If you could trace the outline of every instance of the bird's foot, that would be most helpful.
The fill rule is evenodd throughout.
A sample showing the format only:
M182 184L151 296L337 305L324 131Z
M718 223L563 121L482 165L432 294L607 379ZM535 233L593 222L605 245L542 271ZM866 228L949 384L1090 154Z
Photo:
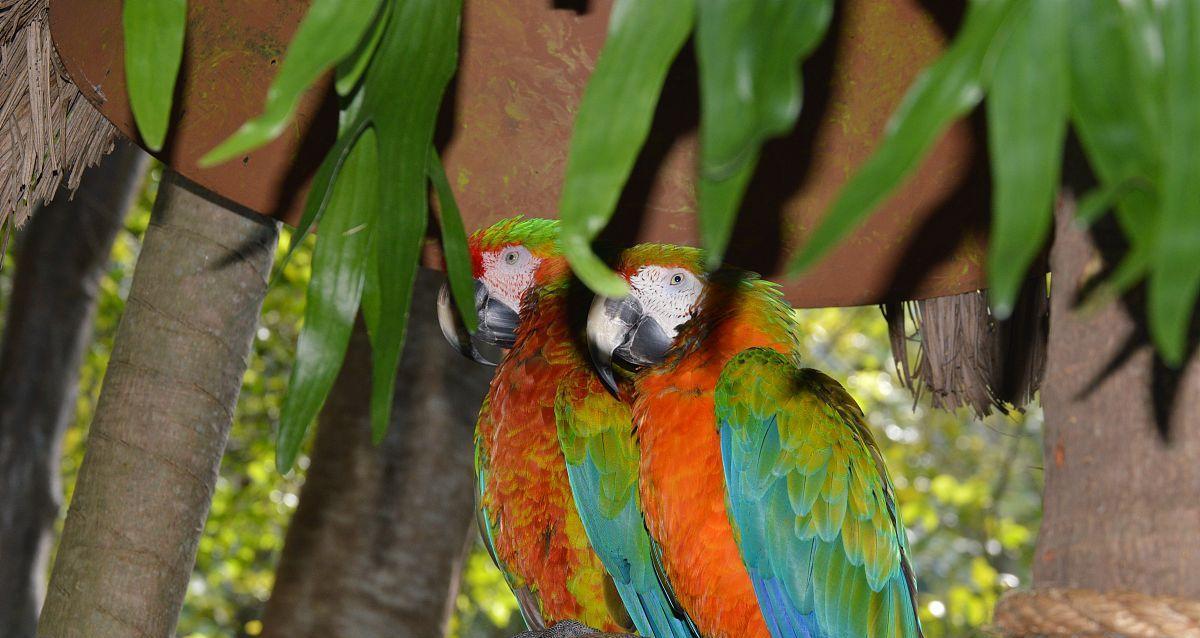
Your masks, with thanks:
M576 621L567 620L560 622L549 628L545 629L528 631L520 634L514 638L617 638L626 634L613 634L601 632ZM630 635L630 638L636 638Z

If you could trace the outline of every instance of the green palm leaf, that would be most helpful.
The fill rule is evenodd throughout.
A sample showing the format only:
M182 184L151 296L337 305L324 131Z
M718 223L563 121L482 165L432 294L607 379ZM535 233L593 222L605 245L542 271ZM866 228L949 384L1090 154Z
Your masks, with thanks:
M570 146L560 206L562 248L574 271L593 291L610 296L623 296L627 286L592 251L590 243L612 217L619 197L648 134L661 89L668 70L691 30L694 10L693 0L617 0L612 11L607 38L580 105Z
M186 0L123 0L123 26L125 41L125 60L126 80L132 113L146 146L152 151L161 150L169 127L175 86L182 59L184 38L186 27Z

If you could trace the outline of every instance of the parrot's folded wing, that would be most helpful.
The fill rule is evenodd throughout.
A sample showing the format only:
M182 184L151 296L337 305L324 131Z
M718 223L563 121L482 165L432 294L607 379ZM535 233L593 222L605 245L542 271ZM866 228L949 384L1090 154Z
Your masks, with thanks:
M542 616L539 602L535 594L517 578L497 556L495 549L493 520L485 506L483 497L487 483L487 470L488 464L485 452L477 439L475 447L476 499L476 518L483 544L517 600L519 610L529 630L544 630L547 626ZM488 406L485 402L480 414L480 419L490 418Z
M590 369L582 368L576 374L570 375L560 385L555 410L570 483L578 511L591 544L612 578L621 599L640 634L660 638L698 638L699 634L673 597L669 584L661 580L655 568L652 542L646 529L637 494L639 453L632 432L631 414L628 407L613 397Z
M895 505L892 486L859 407L837 382L816 370L798 368L788 357L768 348L752 348L736 355L723 369L714 397L728 493L728 509L767 624L776 638L817 638L867 635L877 638L915 638L922 635L915 609L916 591L908 561L904 528Z

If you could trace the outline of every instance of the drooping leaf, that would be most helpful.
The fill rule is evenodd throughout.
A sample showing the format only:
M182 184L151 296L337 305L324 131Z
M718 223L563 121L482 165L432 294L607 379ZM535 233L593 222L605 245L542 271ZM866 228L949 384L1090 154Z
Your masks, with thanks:
M283 258L277 272L282 272L283 268L311 231L314 225L319 222L328 205L332 186L341 170L354 143L366 127L365 120L358 118L340 127L338 138L319 166L312 182L301 218L292 237L288 251Z
M1142 178L1132 177L1121 181L1104 184L1088 193L1079 200L1076 211L1075 220L1080 227L1086 227L1092 224L1115 206L1117 201L1125 195L1127 190L1136 189L1150 189L1154 186Z
M396 4L374 60L367 70L362 89L365 93L363 112L378 130L380 141L380 174L388 177L381 182L381 215L374 252L377 283L370 281L373 307L369 319L373 350L372 427L377 441L385 434L390 418L396 372L404 342L414 280L428 217L427 163L437 114L446 85L456 69L457 61L461 0L405 0Z
M460 212L440 158L435 149L430 149L428 172L430 180L434 187L439 200L441 234L445 263L452 296L468 330L473 333L477 329L478 317L474 304L474 281L472 277L472 265L467 243L467 237Z
M699 66L702 110L698 199L700 230L711 269L719 266L744 190L754 168L762 142L792 130L803 103L799 64L823 38L833 11L831 0L700 0L696 11L696 49Z
M123 0L123 26L125 42L125 64L127 88L132 112L139 131L147 147L153 151L161 150L169 127L174 91L181 64L186 26L186 0Z
M829 212L793 259L789 269L794 275L812 265L874 210L915 168L952 121L974 107L982 98L990 52L996 42L1002 41L1002 32L1014 8L1025 0L973 0L969 5L962 27L947 51L934 64L919 75L888 124L884 138L872 156L843 187Z
M368 261L361 306L365 325L371 343L376 343L381 317L381 296L377 248L378 234L372 234L368 257Z
M1127 189L1116 201L1117 216L1132 245L1148 247L1157 224L1159 205L1157 193L1161 180L1161 114L1162 76L1161 34L1139 2L1121 2L1117 0L1072 0L1069 33L1071 76L1071 118L1090 163L1103 184L1111 185L1130 180L1151 184L1149 188Z
M344 97L351 94L362 78L381 40L391 15L392 2L385 0L378 7L376 16L369 30L361 40L356 50L350 55L342 59L336 67L335 89L339 95Z
M276 463L280 472L287 472L294 463L309 425L316 417L330 390L341 367L360 302L367 263L369 241L379 208L378 146L375 131L368 127L353 145L332 188L327 209L323 217L322 232L315 246L304 321L298 340L296 360L291 372L288 389L281 411L279 431L276 443Z
M705 250L706 267L711 271L720 267L732 232L743 196L757 166L758 152L756 148L752 157L738 168L733 175L721 180L710 179L702 175L698 176L696 189L700 238Z
M1036 2L1030 2L1014 15L1011 33L998 51L997 61L988 90L987 121L993 183L992 229L988 254L989 297L995 315L1007 319L1027 270L1044 245L1052 224L1052 211L1058 184L1069 103L1069 80L1066 39L1069 8L1063 1Z
M1116 300L1144 278L1149 269L1151 248L1147 245L1135 245L1131 246L1107 278L1092 289L1079 304L1079 312L1086 315L1093 313L1109 303Z
M576 274L595 292L612 296L625 295L627 286L592 251L590 243L612 217L619 197L648 134L660 92L668 70L691 30L694 12L694 0L617 0L612 11L606 40L586 89L577 114L569 152L560 208L562 249Z
M268 91L263 113L257 117L244 123L235 133L204 155L198 163L202 166L211 166L231 159L272 141L284 131L305 91L325 72L355 51L371 23L377 16L380 0L314 0L289 46L280 68Z
M1163 358L1173 366L1181 365L1185 356L1189 329L1200 287L1200 261L1197 257L1197 248L1200 244L1200 155L1196 151L1200 136L1200 6L1191 0L1171 0L1165 3L1162 25L1166 76L1165 97L1163 188L1161 220L1152 256L1148 300L1150 332Z

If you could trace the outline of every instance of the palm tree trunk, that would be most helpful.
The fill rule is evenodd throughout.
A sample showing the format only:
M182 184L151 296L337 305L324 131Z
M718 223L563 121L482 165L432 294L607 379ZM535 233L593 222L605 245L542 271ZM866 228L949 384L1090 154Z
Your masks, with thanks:
M111 638L135 636L159 637L173 635L210 503L268 277L277 237L276 223L222 200L168 170L164 175L114 346L51 578L38 634L46 638Z
M455 596L462 558L473 516L471 432L492 371L460 357L444 343L433 312L440 277L424 269L418 274L406 345L395 393L395 408L389 433L378 447L371 442L369 406L371 376L369 343L360 321L341 372L323 411L308 473L297 512L288 531L274 589L264 615L264 638L371 638L432 637L442 635Z
M1044 518L1033 569L1035 588L1057 587L1084 588L1103 592L1130 591L1200 600L1200 421L1200 357L1194 353L1183 369L1174 372L1157 362L1146 331L1142 291L1136 292L1091 314L1079 314L1073 307L1083 289L1115 264L1123 248L1120 231L1109 220L1088 231L1077 228L1068 211L1060 211L1052 254L1053 291L1047 376L1042 395L1046 418Z
M0 359L0 504L0 638L33 638L44 593L48 558L61 502L59 471L62 435L73 419L81 358L91 338L99 282L106 270L113 243L145 175L146 155L133 144L122 143L97 166L86 172L72 200L63 191L55 201L41 208L24 232L19 252Z

